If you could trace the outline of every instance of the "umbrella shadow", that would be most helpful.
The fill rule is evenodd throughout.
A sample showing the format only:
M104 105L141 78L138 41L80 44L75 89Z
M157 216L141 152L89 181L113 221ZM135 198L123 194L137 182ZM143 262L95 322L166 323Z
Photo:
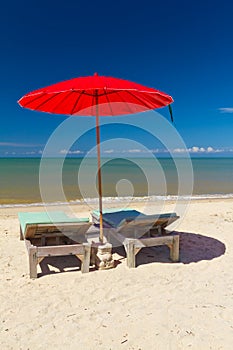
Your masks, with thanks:
M187 264L200 261L207 260L211 260L216 258L224 254L226 250L225 244L218 240L217 239L199 234L187 232L177 232L180 237L180 258L179 263ZM142 248L136 257L136 266L155 262L166 263L172 263L170 259L170 254L168 246L158 246L154 247ZM126 256L126 255L123 247L118 247L114 250L120 255Z
M212 260L225 254L226 248L224 243L217 239L199 234L184 232L180 232L180 262L187 264L194 262L197 262L205 260Z

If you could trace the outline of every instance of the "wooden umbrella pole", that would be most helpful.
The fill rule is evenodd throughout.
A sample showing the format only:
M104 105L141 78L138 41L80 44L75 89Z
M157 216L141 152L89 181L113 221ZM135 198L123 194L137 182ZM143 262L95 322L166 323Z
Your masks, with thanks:
M96 93L96 134L97 148L98 168L98 186L99 198L99 202L100 222L100 234L99 239L102 244L103 242L103 221L102 202L102 184L101 171L100 144L100 138L99 119L98 100L98 96Z

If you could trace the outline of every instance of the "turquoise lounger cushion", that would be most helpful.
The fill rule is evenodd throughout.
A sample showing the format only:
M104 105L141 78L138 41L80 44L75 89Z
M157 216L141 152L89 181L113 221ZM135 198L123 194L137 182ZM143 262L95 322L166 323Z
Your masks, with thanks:
M71 218L66 215L63 211L53 211L49 212L24 212L18 213L18 215L22 231L24 234L27 225L32 224L49 224L54 222L57 223L66 223L85 222L89 222L89 218Z
M147 215L140 212L132 209L128 210L123 209L123 210L116 211L116 209L115 208L113 212L112 208L111 210L107 210L103 211L103 219L106 223L115 228L119 227L123 224L128 220L133 220L137 219L137 223L138 222L142 220L148 220L148 223L154 222L158 219L169 219L177 216L176 213L171 213L152 215ZM92 212L93 216L98 219L99 217L99 212L100 211L96 210Z
M128 219L129 218L136 219L139 215L141 218L141 216L145 217L147 215L145 215L140 212L136 210L130 209L125 210L127 209L120 210L119 208L119 211L115 209L112 209L108 210L104 210L103 213L103 220L108 224L113 227L118 227L121 222L127 218ZM98 219L99 217L99 212L100 211L96 210L91 213Z

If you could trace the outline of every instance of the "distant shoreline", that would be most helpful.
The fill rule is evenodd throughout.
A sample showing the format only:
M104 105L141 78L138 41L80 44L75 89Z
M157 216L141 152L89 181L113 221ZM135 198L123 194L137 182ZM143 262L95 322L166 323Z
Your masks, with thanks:
M127 202L134 203L150 203L163 202L170 203L182 201L192 202L201 201L201 202L206 201L232 200L233 200L233 193L230 194L214 194L216 195L210 194L201 195L185 196L172 196L174 195L164 197L160 196L143 197L103 197L103 204L107 205L114 204L123 204ZM4 203L0 204L0 209L13 208L41 207L66 206L73 206L98 205L98 198L89 198L87 199L77 200L73 200L65 202L53 202L49 203L37 202L26 202Z

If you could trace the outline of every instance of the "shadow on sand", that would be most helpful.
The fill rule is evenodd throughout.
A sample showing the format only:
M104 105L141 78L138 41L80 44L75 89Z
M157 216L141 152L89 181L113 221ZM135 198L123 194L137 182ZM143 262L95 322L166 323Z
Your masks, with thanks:
M225 245L220 241L216 239L199 234L184 232L179 232L180 240L180 263L187 264L204 260L211 260L224 254L226 249ZM50 274L66 272L77 271L81 271L81 261L75 256L62 256L60 257L50 257L46 258L40 263L41 271L37 276L40 277ZM136 262L137 266L154 262L167 263L171 263L169 256L169 248L166 246L158 246L156 247L143 248L137 255ZM112 252L124 257L126 257L124 249L121 245L120 247L114 247ZM49 266L54 267L56 271L50 270ZM116 266L121 263L120 259L116 262ZM90 271L95 269L90 267Z
M206 236L200 234L185 232L179 232L180 240L180 259L179 263L187 264L200 261L207 260L211 260L220 256L224 254L226 249L225 245L220 241L214 238ZM171 260L169 258L169 248L166 246L159 246L157 247L145 248L140 251L137 256L137 265L145 264L155 262L171 263Z
M70 271L79 271L81 268L81 264L79 259L75 256L60 256L58 257L47 257L42 260L39 265L40 265L41 269L41 273L38 273L38 277L41 277L45 275ZM50 270L50 266L55 268L59 271Z
M43 259L40 263L41 272L38 273L38 278L46 275L53 274L61 273L66 272L64 273L78 271L81 273L81 262L76 256L72 255L69 256L63 256L47 257ZM94 267L90 267L90 271L95 270L95 268Z

